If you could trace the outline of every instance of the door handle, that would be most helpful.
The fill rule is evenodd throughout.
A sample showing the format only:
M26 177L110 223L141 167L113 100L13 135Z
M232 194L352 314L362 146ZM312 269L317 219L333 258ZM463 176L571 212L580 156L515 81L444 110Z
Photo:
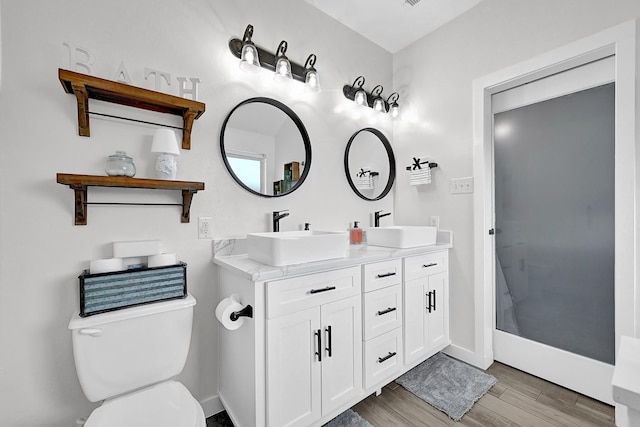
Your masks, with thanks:
M436 291L435 289L431 292L433 292L433 306L432 304L433 311L436 311Z
M321 348L322 350L321 339L321 331L319 328L318 330L314 332L314 334L317 339L317 350L314 354L318 357L318 361L321 362L322 360L322 353Z
M428 299L426 308L428 313L431 313L432 303L431 298L431 292L428 292L426 295Z
M328 327L324 330L328 333L327 340L328 347L324 349L328 352L328 357L332 357L332 327L330 326L326 326Z

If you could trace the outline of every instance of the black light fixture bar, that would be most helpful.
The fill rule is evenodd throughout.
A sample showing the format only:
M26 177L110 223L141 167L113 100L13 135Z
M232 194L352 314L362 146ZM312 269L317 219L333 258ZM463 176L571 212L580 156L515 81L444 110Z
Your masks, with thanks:
M356 93L360 91L364 91L366 95L366 100L367 104L370 108L374 108L374 103L376 99L380 99L383 103L385 108L385 112L390 112L390 108L395 105L397 108L397 103L399 96L397 92L392 93L386 100L382 97L382 93L383 89L381 85L374 86L374 89L369 92L363 88L365 80L363 76L359 76L352 85L343 85L343 94L348 99L355 102Z
M256 45L255 46L258 52L259 58L260 66L273 72L277 71L275 68L276 66L277 58L276 54L270 52ZM294 62L289 59L293 79L297 80L305 84L306 68ZM234 38L229 41L229 48L232 54L241 60L241 55L243 43L242 39Z

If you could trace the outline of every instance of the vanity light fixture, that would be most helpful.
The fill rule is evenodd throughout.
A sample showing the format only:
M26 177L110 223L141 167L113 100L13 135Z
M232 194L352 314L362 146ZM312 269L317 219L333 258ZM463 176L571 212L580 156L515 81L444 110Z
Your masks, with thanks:
M305 91L310 92L320 92L320 87L319 76L316 69L314 67L316 60L316 54L310 54L306 61L304 66L305 72Z
M258 50L251 40L253 33L253 25L248 25L245 31L241 45L240 62L239 66L243 71L254 72L259 72L260 66Z
M390 113L393 118L397 117L399 110L399 106L397 102L399 98L399 94L395 92L390 95L386 101L382 97L383 87L380 85L375 86L371 93L367 93L363 87L365 80L363 76L359 76L352 85L347 85L343 86L343 93L346 98L352 100L358 105L367 106L381 113Z
M276 80L292 79L305 83L305 90L313 92L319 92L319 82L318 73L315 67L316 57L313 53L308 57L304 67L288 59L285 54L288 44L284 39L279 45L275 54L255 45L252 40L253 34L253 25L247 25L242 41L237 38L232 38L229 42L228 46L232 54L240 60L240 69L247 71L254 71L264 68L274 72Z
M387 106L385 102L381 97L381 94L384 88L380 85L377 85L372 91L373 102L372 107L375 110L382 113L387 113Z
M397 102L399 98L399 93L395 92L391 94L387 100L387 103L389 107L389 111L392 117L392 118L396 118L399 114L399 106Z
M365 80L364 76L359 76L350 87L348 84L343 87L343 92L344 96L353 101L357 104L363 106L367 106L368 104L367 94L363 87Z
M279 81L283 81L292 79L291 64L285 54L288 46L287 42L284 40L280 42L280 43L277 49L276 56L276 60L274 80Z

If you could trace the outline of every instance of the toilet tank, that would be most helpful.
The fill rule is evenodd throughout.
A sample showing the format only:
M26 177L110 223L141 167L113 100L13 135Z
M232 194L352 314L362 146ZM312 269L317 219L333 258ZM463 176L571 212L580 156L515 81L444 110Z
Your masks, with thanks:
M180 373L184 366L189 349L192 329L193 311L196 301L190 294L183 299L154 303L81 318L77 312L68 324L72 334L73 351L77 374L84 393L89 400L94 402L106 399L166 380Z

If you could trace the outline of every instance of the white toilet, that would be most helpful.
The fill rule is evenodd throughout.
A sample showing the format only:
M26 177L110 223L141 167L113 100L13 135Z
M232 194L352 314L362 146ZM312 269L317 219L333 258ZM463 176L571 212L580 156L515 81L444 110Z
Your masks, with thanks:
M75 364L80 383L86 397L93 402L104 400L101 406L94 410L88 418L83 427L205 427L206 423L202 407L182 384L171 379L183 370L190 344L195 298L189 295L183 299L159 302L81 318L76 312L69 324L72 336Z

